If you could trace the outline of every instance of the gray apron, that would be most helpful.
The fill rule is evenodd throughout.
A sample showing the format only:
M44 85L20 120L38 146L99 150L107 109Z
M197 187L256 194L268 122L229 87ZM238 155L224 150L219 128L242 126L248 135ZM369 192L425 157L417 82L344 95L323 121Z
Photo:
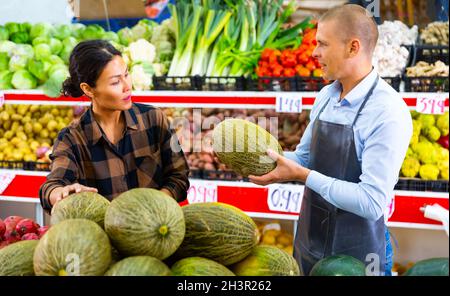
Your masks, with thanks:
M375 222L338 208L328 202L317 193L306 186L301 208L294 245L294 255L304 275L309 275L310 271L315 263L325 257L341 254L353 256L368 265L375 262L372 258L378 255L379 269L380 274L384 274L385 262L385 225L383 216ZM310 150L309 168L330 177L356 183L360 182L361 168L357 157L354 138L353 127L366 103L378 82L378 76L363 101L351 125L337 124L320 120L320 115L328 104L329 99L321 109L313 126Z

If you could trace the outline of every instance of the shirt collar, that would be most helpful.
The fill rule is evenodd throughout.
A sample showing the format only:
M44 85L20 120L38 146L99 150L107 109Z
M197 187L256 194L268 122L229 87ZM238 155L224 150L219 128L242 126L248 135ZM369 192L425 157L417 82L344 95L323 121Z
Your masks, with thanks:
M88 110L83 116L80 121L83 125L84 130L88 140L93 144L97 144L99 140L103 137L103 133L98 123L95 119L92 109L92 105ZM136 130L138 129L138 122L133 105L129 110L121 111L124 112L126 124L127 129Z
M373 68L372 71L359 83L345 96L341 102L342 105L350 104L348 105L356 104L362 100L367 94L367 93L375 81L377 76L377 72ZM339 82L339 87L341 87L340 84Z

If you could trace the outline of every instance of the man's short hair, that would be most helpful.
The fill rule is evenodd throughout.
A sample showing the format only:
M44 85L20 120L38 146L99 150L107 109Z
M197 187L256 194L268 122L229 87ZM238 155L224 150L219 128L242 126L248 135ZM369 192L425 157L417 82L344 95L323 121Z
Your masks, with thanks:
M332 20L336 22L337 26L336 30L341 30L343 39L346 42L353 38L360 39L365 49L366 47L366 53L371 55L375 48L378 38L378 28L374 19L366 9L361 6L354 4L347 4L341 6L335 7L329 10L319 19L319 23Z

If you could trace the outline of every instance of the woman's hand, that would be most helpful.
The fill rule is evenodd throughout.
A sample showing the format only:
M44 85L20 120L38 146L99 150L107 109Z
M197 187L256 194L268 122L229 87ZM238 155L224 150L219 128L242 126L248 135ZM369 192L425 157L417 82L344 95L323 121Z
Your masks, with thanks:
M269 149L267 152L268 156L272 158L277 164L276 168L270 172L262 176L258 176L250 175L249 180L254 183L260 185L266 185L279 182L296 181L306 182L306 180L309 174L310 170L289 159L285 157L280 155L274 151Z
M85 186L78 183L74 183L74 184L56 188L51 192L50 197L50 202L53 207L56 203L70 195L71 193L88 192L93 192L97 193L98 191L96 188L90 187Z

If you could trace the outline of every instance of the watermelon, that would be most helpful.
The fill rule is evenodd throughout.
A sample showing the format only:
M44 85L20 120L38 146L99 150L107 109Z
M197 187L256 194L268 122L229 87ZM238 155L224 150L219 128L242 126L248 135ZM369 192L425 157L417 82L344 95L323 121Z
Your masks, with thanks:
M431 258L416 262L416 263L403 274L406 276L449 276L449 258Z
M182 209L176 201L160 191L155 189L143 188L138 188L127 191L121 194L112 201L106 212L105 219L105 230L111 239L113 244L122 255L129 256L138 256L142 255L151 256L162 260L170 256L175 252L182 242L185 234L185 223Z
M322 259L315 264L311 270L309 275L312 276L365 276L366 274L365 270L366 268L363 262L351 256L345 255L334 255Z
M273 170L276 166L276 162L269 157L266 152L269 148L283 156L283 151L281 146L275 138L271 134L261 127L251 122L240 119L228 119L223 121L215 127L213 131L212 142L213 149L220 161L239 174L245 177L249 175L263 175Z
M178 276L234 276L233 272L223 265L209 259L200 257L190 257L179 260L171 267L173 275Z
M0 250L0 276L34 276L33 261L33 256L35 248L38 244L38 240L27 240L25 241L20 241L13 244L9 245L4 248Z
M114 264L105 274L107 276L167 276L171 275L171 271L169 267L164 263L158 259L153 257L147 256L132 256L124 259Z
M211 202L209 203L199 203L187 205L182 208L186 223L186 230L185 239L175 254L177 258L194 257L203 257L208 258L224 265L230 265L240 261L250 254L251 250L258 244L258 232L257 227L253 220L241 210L233 206L222 203Z
M69 219L60 222L50 228L44 236L40 240L34 254L34 270L37 275L103 275L109 266L111 261L111 247L108 237L101 227L93 221L85 219Z
M90 192L82 192L69 195L68 197L56 203L51 212L51 224L54 225L66 219L86 219L94 221L104 229L104 218L106 210L110 203L107 199L98 193Z
M265 245L255 246L250 255L243 260L230 267L231 270L238 276L299 276L300 274L299 266L294 258L286 252L274 246Z

